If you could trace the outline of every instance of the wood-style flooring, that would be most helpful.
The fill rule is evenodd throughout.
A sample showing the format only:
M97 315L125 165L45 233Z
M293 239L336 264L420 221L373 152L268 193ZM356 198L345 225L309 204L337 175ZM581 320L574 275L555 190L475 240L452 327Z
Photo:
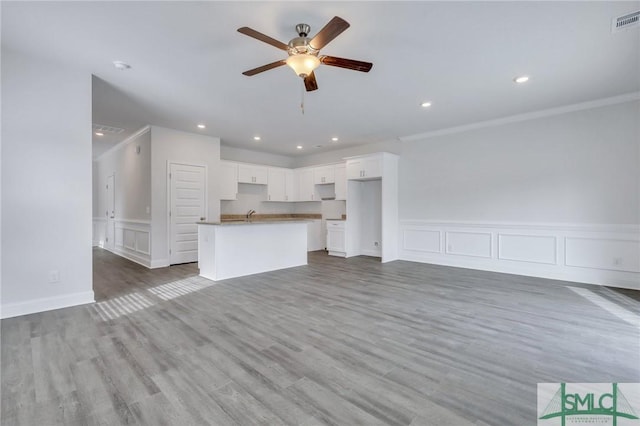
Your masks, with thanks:
M1 324L1 425L13 425L325 425L535 425L537 382L640 382L640 332L636 322L640 304L638 292L401 261L382 264L372 257L336 258L317 251L309 254L309 265L214 283L198 277L195 263L151 271L100 249L94 251L95 295L99 303L3 320ZM593 295L605 304L598 305L584 295Z

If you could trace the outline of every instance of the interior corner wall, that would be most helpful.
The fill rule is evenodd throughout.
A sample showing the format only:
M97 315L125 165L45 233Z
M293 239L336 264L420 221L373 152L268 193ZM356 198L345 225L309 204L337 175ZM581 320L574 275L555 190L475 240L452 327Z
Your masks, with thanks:
M420 261L633 288L640 288L640 102L634 101L403 143L400 164L400 237L401 259Z
M210 221L216 221L220 219L219 175L220 153L220 139L212 137L169 129L151 125L151 186L152 190L151 207L151 268L169 266L168 205L168 163L177 163L199 165L207 166L207 207L206 218Z
M92 287L92 228L91 223L92 203L91 126L91 76L89 72L68 68L64 64L52 63L3 48L2 54L2 263L1 316L4 318L92 302L94 298Z
M117 254L148 267L151 265L150 247L151 239L151 143L150 130L143 129L138 134L99 156L94 163L94 193L93 238L94 244L111 250ZM113 244L105 244L108 210L107 181L109 176L114 176L114 197L113 222L108 226L113 226Z
M97 208L94 212L94 217L104 218L107 209L105 187L108 176L115 175L115 215L117 220L144 222L150 222L151 214L147 209L151 204L151 141L150 132L147 131L133 138L124 144L111 151L106 152L94 162L97 169L94 174L97 179L97 184L93 186L98 191L93 195L97 202Z

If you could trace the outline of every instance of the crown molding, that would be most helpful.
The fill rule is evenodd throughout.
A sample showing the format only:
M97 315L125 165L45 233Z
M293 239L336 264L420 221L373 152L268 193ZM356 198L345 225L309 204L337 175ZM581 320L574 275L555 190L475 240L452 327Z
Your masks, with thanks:
M513 123L538 119L540 118L554 116L572 112L597 108L612 105L636 101L640 100L640 92L632 92L623 95L559 107L506 117L442 129L429 132L401 137L399 139L403 142L408 142L431 138L446 135L465 132L478 129L503 125Z

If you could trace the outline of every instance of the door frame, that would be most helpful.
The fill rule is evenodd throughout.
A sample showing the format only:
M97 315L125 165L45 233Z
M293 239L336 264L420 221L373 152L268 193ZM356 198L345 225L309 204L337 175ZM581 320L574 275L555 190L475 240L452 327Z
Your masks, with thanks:
M183 161L179 161L167 160L166 177L167 190L166 191L167 202L166 207L166 218L167 224L166 228L167 250L166 254L168 261L168 266L171 266L171 252L172 248L171 227L171 214L170 216L171 208L171 165L179 165L199 167L204 167L204 206L205 218L209 218L208 197L208 169L207 164L199 163L191 163Z

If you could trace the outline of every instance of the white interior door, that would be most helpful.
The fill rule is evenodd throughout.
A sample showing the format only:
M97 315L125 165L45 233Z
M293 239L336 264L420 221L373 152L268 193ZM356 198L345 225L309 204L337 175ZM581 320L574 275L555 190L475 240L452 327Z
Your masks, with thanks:
M115 175L111 175L107 177L106 190L106 209L105 213L106 217L105 240L104 247L109 250L114 250L115 246L115 179Z
M206 170L204 166L199 166L171 163L169 176L170 200L169 220L170 226L170 264L194 262L198 261L198 231L196 222L206 219Z

